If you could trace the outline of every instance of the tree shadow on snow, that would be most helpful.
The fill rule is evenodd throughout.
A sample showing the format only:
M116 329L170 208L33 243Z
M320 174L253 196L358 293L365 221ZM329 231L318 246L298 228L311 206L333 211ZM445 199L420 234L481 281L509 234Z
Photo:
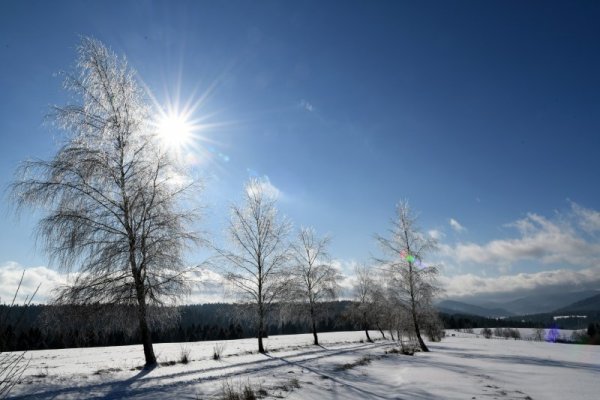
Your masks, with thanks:
M134 376L123 381L113 381L73 387L46 390L42 392L17 395L12 399L52 399L69 397L74 398L99 399L119 399L132 397L149 393L172 393L176 388L217 380L278 368L285 364L285 360L266 354L265 359L239 363L234 363L216 367L201 369L193 369L164 375L148 376L153 370L142 370ZM311 361L368 348L375 348L383 345L366 343L362 345L339 349L321 349L289 356L288 359L304 357L300 362ZM156 381L167 380L208 373L213 375L206 376L192 377L182 381L155 384ZM234 371L224 373L220 372L229 369L234 369ZM305 357L317 354L316 357ZM244 368L240 372L239 368Z
M546 358L542 358L530 356L513 356L503 355L473 354L469 354L458 352L446 351L445 353L450 354L457 357L471 359L483 359L507 363L520 364L525 364L539 366L544 366L557 367L581 370L585 370L595 372L600 372L600 364L592 364L567 361L559 361Z

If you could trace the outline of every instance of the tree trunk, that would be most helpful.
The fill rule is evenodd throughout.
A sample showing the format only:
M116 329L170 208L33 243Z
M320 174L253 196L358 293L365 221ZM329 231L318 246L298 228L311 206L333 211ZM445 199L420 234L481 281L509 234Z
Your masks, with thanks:
M370 337L368 330L369 326L366 312L363 312L363 318L364 328L368 342L373 342L371 338Z
M315 316L314 307L312 304L310 309L311 313L312 329L314 340L314 345L319 345L317 331L316 324L316 320Z
M264 348L263 343L262 331L259 330L258 337L258 349L259 353L264 354L265 352Z
M156 366L156 358L153 349L151 334L147 321L147 310L143 285L139 278L136 278L136 291L138 303L138 313L141 341L142 341L145 358L145 368Z
M384 340L386 339L385 333L384 332L381 328L379 324L377 323L376 325L378 330L379 330Z
M319 345L317 332L315 323L313 321L313 333L314 341L314 345Z
M371 338L370 337L368 329L368 325L366 328L365 326L365 331L368 343L369 342L373 342Z
M420 331L417 320L415 298L414 294L413 271L413 266L411 262L409 262L409 270L411 305L411 311L414 327L414 331L422 351L425 352L429 352L429 350L425 344L421 336ZM408 237L406 237L406 241L408 244ZM408 247L409 253L411 248Z
M415 331L416 336L422 351L425 352L429 352L429 350L425 344L421 336L419 327L417 321L416 314L413 310L412 314Z
M258 335L258 349L259 353L264 354L265 352L263 344L264 322L264 314L262 305L263 304L259 305L259 314Z

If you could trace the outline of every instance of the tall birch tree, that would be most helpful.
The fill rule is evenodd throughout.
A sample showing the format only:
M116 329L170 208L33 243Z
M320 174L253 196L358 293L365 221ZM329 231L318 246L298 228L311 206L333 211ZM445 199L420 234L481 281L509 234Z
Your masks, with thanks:
M241 300L252 304L255 314L259 353L265 353L263 339L266 333L267 319L272 306L275 302L284 300L291 294L292 282L289 266L289 246L287 239L291 226L287 220L279 216L276 204L276 195L266 188L264 181L253 178L246 183L242 203L231 207L231 216L228 228L228 248L217 248L218 255L217 263L226 269L225 277L232 287L240 296Z
M432 300L438 289L435 282L439 270L435 267L424 263L425 257L436 249L436 243L434 239L421 233L416 223L417 219L406 200L397 204L396 216L391 222L391 226L387 236L375 235L384 255L376 259L388 277L388 286L392 304L397 304L409 313L412 324L412 328L422 351L429 351L421 336L421 324L432 312Z
M307 302L312 331L315 345L319 345L317 330L317 322L321 309L321 302L335 299L339 287L338 282L342 277L331 263L328 247L330 241L329 237L318 238L313 228L301 228L296 241L292 246L291 254L293 273L296 279L296 283L300 301Z
M55 155L48 160L34 160L24 162L12 187L12 194L19 209L27 206L38 207L44 214L38 225L38 232L51 258L65 272L75 271L74 280L57 292L56 302L66 304L95 304L99 303L132 304L136 306L139 331L147 367L157 364L151 337L150 306L159 306L177 298L188 290L183 257L186 247L196 243L198 238L188 227L197 217L195 211L185 206L185 196L193 185L180 177L182 173L167 150L160 146L153 124L152 108L145 93L138 83L135 72L124 58L119 57L100 42L90 38L83 38L79 46L76 72L65 76L65 87L76 101L71 104L54 107L52 115L55 123L65 134Z

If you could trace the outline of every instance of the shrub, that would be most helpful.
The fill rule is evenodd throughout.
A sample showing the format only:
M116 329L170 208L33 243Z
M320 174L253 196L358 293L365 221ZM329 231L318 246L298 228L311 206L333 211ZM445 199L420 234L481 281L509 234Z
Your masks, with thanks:
M225 344L221 343L216 343L213 347L213 360L219 360L221 359L225 348Z
M535 329L533 335L533 340L538 341L542 341L544 340L545 332L543 328L538 327L538 328Z
M573 331L571 335L570 341L574 343L579 343L584 344L588 342L588 336L586 331L582 330L580 331Z
M222 383L221 398L223 400L241 400L241 397L239 392L234 389L233 385L227 380Z
M370 356L366 355L356 361L352 363L347 363L339 366L337 370L346 370L351 369L357 366L361 366L368 365L372 360Z
M242 392L242 399L245 400L256 400L257 398L253 388L249 384L244 385Z
M191 350L189 347L185 346L181 346L180 349L180 355L179 362L183 364L187 364L189 363L191 359L190 358Z
M425 332L429 340L433 342L440 342L444 334L444 328L440 321L436 319L430 323L425 326Z
M482 328L481 334L487 339L491 338L492 336L492 330L489 328L484 328L483 330Z
M249 381L243 385L239 385L237 389L234 386L229 380L223 381L220 399L223 400L256 400L259 398L266 397L269 393L260 386L256 391Z
M519 330L515 328L516 329L510 329L510 337L516 340L521 338L521 335Z

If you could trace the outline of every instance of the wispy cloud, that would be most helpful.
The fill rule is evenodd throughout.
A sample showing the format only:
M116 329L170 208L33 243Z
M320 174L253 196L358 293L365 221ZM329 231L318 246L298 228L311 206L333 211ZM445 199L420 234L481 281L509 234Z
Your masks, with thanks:
M466 231L466 228L459 223L456 219L452 218L449 219L449 224L453 230L460 233Z
M600 288L600 266L578 270L561 269L531 273L522 273L491 278L479 276L472 274L463 274L450 277L442 275L440 282L445 290L445 295L449 297L464 297L485 294L511 294L528 292L530 294L535 291L542 290L555 290L568 291Z
M303 99L298 103L301 108L309 112L313 112L315 109L314 105L304 99Z
M442 230L434 229L432 229L427 232L430 237L436 240L440 240L444 238L445 236L444 232L440 231Z
M574 202L571 202L571 206L573 213L576 217L578 226L586 232L592 234L600 232L600 212L590 209L585 208Z
M271 182L268 176L266 175L260 177L255 177L257 184L262 192L267 196L273 198L282 200L283 196L282 191L273 184ZM247 190L250 191L254 189L253 187L248 187Z
M533 261L547 265L557 264L587 267L597 264L600 259L600 243L594 238L586 237L579 227L588 232L596 232L596 226L598 215L597 211L586 209L573 203L571 211L565 214L557 214L556 218L551 220L543 216L530 212L526 217L505 226L516 230L517 237L493 240L483 244L479 244L471 242L448 245L442 245L441 249L444 254L459 263L469 263L500 266L506 270L507 266L523 261Z

